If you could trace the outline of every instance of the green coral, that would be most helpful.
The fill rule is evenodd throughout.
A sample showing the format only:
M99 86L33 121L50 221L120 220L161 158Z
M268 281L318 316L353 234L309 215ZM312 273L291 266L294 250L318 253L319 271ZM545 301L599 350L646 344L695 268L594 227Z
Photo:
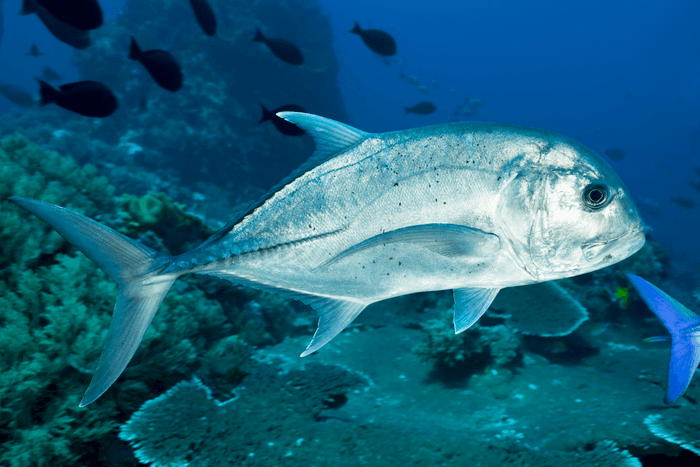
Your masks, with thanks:
M209 298L191 282L179 281L173 287L175 293L168 294L134 358L124 374L105 395L87 409L77 407L101 352L116 296L116 286L102 271L43 223L10 203L0 202L0 257L5 267L0 270L0 437L3 441L0 453L0 467L22 467L36 465L85 465L91 462L106 463L105 455L116 434L115 418L128 416L145 401L158 395L170 385L197 370L199 358L231 332L232 327L218 302ZM4 197L16 195L40 199L64 206L115 225L116 213L112 187L90 166L80 167L71 159L43 150L18 135L0 139L0 194Z
M124 194L117 199L123 224L119 230L126 235L134 236L148 232L153 232L161 239L166 249L163 253L176 254L186 252L213 234L215 232L207 227L201 219L185 211L186 206L173 200L163 193L150 192L140 198L130 194Z

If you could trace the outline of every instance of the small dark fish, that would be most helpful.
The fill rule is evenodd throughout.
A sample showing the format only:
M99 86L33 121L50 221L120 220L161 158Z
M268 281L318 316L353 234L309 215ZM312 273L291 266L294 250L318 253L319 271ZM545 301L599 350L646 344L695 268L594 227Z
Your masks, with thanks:
M306 112L303 108L297 105L284 105L273 110L269 111L265 106L261 104L263 114L258 124L267 121L271 121L280 133L290 136L300 136L305 134L305 131L292 123L277 116L278 112L288 111L299 112Z
M700 191L700 182L694 182L690 181L692 182L688 182L689 186L690 186L695 189L695 190Z
M412 107L405 107L405 114L413 113L423 115L431 114L436 110L436 106L430 102L425 101L417 104Z
M82 81L70 83L59 86L59 91L42 80L38 79L40 86L41 101L39 105L46 105L52 102L67 110L89 117L107 117L116 111L118 105L116 97L108 87L101 83L93 81Z
M216 32L217 24L216 18L212 9L207 0L190 0L190 3L198 23L205 34L209 36L215 36Z
M606 150L605 149L604 154L605 154L613 160L618 161L622 160L625 156L626 155L621 149L617 148L611 148Z
M695 202L687 198L681 197L675 197L670 200L671 201L682 207L687 208L692 208L695 206Z
M139 105L139 109L142 111L146 111L148 106L148 102L146 98L144 97L143 96L140 100Z
M30 51L25 55L36 57L44 55L39 49L37 45L35 44L31 44L30 47Z
M304 63L304 59L301 50L293 43L284 39L275 38L271 39L266 38L258 28L256 28L256 34L253 41L257 42L261 42L265 44L275 56L287 63L294 65L300 65Z
M133 37L131 37L131 42L129 59L140 62L159 86L172 92L178 91L182 87L183 79L183 75L180 67L170 53L163 50L157 49L142 51Z
M38 9L42 7L48 11L53 17L62 22L85 31L99 28L103 23L103 15L99 3L95 0L23 0L22 14L27 14L36 13Z
M87 48L90 44L90 38L89 31L77 28L60 20L55 17L45 8L35 0L24 0L23 8L20 12L21 15L33 14L36 13L39 18L46 27L58 40L67 44L79 50Z
M694 167L693 170L694 170L696 174L700 175L700 167Z
M27 107L34 107L36 103L34 96L27 90L19 86L11 84L0 84L0 93L13 103L20 106Z
M657 217L661 216L662 212L658 203L650 199L640 199L637 204L641 209L649 214Z
M57 82L62 80L63 78L62 76L49 67L45 66L42 71L42 79L43 79L48 82Z
M375 29L368 29L362 30L356 20L354 28L348 32L355 34L358 34L370 50L382 56L390 56L395 55L397 50L396 43L393 37L387 33L383 31Z

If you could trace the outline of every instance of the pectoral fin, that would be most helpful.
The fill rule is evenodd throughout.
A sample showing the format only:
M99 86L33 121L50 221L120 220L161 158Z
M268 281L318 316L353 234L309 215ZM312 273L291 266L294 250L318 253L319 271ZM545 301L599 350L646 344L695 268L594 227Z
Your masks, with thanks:
M452 258L469 256L478 257L485 257L498 251L500 242L497 235L487 233L477 229L453 224L425 224L406 227L376 235L349 248L315 268L315 270L324 269L343 259L374 247L397 243L406 243L427 249L439 255Z
M466 288L464 289L454 289L454 296L455 302L454 319L455 333L461 333L473 325L486 311L500 290L500 288L486 289L488 288Z

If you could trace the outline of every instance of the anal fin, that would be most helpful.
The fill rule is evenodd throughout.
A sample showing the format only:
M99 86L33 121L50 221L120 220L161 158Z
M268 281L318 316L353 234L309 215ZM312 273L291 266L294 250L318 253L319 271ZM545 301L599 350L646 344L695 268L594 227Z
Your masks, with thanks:
M455 333L461 333L470 327L484 314L491 304L500 290L500 288L466 288L462 289L455 289L454 294L455 302L454 319Z
M355 302L336 298L312 296L306 296L301 300L305 303L312 306L317 312L319 316L319 320L317 329L311 341L301 356L302 357L309 355L319 349L326 344L342 331L346 327L366 308L367 304L359 302Z

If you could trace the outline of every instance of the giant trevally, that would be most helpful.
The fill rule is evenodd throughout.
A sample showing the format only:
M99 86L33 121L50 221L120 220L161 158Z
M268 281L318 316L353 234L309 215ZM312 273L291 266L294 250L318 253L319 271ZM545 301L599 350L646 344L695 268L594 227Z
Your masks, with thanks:
M118 284L118 297L103 354L80 406L88 405L106 391L127 366L167 291L178 277L186 273L207 274L266 291L277 292L310 305L320 314L318 328L302 357L319 349L345 328L371 303L414 292L453 289L455 298L454 324L456 332L464 331L482 316L500 289L568 277L600 269L624 259L639 250L645 242L643 222L623 182L602 158L576 141L548 131L494 123L456 123L374 135L326 118L304 113L283 112L279 115L312 135L318 148L308 161L197 248L175 258L157 252L85 216L42 201L13 197L9 200L40 218L89 257Z

